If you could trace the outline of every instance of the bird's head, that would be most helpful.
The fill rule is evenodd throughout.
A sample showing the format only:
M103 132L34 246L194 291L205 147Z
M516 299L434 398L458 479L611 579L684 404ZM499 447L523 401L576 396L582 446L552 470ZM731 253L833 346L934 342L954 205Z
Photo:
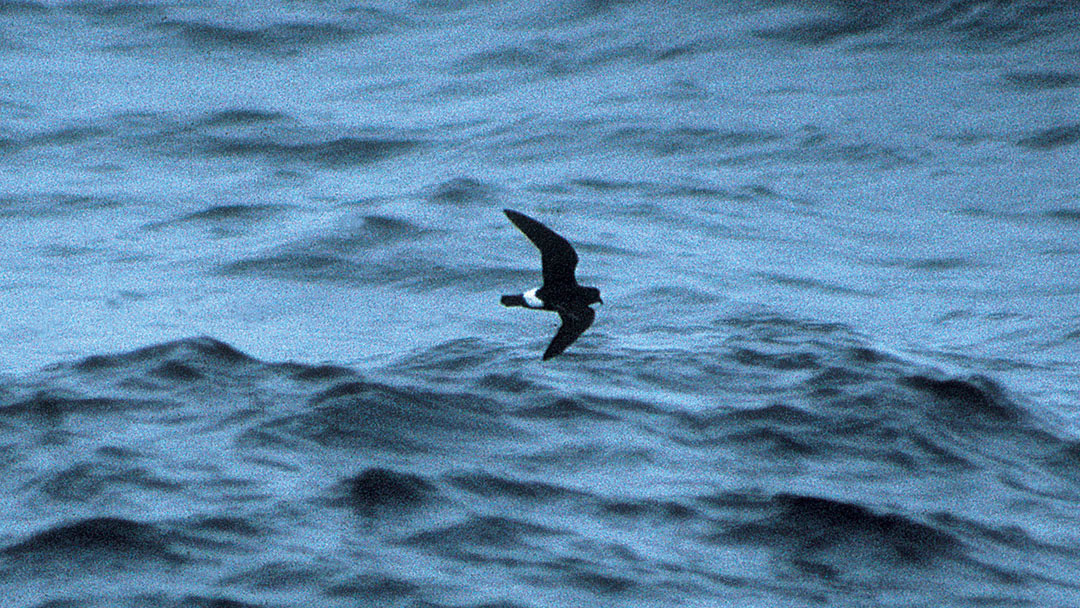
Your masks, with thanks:
M595 303L603 304L603 301L600 296L600 290L596 288L589 287L587 295L588 301L587 303L591 305Z

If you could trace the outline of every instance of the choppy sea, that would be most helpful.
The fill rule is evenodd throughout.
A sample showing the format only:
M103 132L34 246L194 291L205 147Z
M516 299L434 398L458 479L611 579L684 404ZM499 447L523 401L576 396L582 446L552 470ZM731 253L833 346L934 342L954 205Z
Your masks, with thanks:
M1080 7L1052 0L441 1L0 0L0 605L7 607L250 608L377 606L429 608L925 606L1080 607ZM538 286L540 257L500 210L527 212L564 235L578 248L580 281L604 292L594 326L562 355L540 362L558 317L499 305L499 296Z

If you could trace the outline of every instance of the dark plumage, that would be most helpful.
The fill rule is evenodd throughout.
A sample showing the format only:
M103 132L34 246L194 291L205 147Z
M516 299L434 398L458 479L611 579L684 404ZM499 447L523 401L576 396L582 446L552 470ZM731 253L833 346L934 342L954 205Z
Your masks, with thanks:
M599 290L594 287L579 286L574 275L579 256L567 240L534 219L507 208L503 211L519 230L525 234L541 253L543 284L540 288L527 291L523 294L502 296L501 303L509 307L524 307L558 312L562 324L543 355L543 360L547 360L561 353L581 335L593 322L595 313L589 304L602 303Z

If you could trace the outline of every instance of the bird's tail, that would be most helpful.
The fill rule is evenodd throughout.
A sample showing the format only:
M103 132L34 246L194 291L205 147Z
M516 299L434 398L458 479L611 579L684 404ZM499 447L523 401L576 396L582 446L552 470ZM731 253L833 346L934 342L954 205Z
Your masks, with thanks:
M503 306L512 307L522 307L527 306L523 295L503 295L501 298L501 302Z

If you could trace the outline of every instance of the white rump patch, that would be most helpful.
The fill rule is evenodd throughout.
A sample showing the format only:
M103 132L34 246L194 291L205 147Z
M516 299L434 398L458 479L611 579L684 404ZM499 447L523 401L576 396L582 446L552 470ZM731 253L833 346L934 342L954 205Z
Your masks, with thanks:
M523 293L523 297L528 307L533 308L543 308L543 303L536 295L538 288L534 288Z

